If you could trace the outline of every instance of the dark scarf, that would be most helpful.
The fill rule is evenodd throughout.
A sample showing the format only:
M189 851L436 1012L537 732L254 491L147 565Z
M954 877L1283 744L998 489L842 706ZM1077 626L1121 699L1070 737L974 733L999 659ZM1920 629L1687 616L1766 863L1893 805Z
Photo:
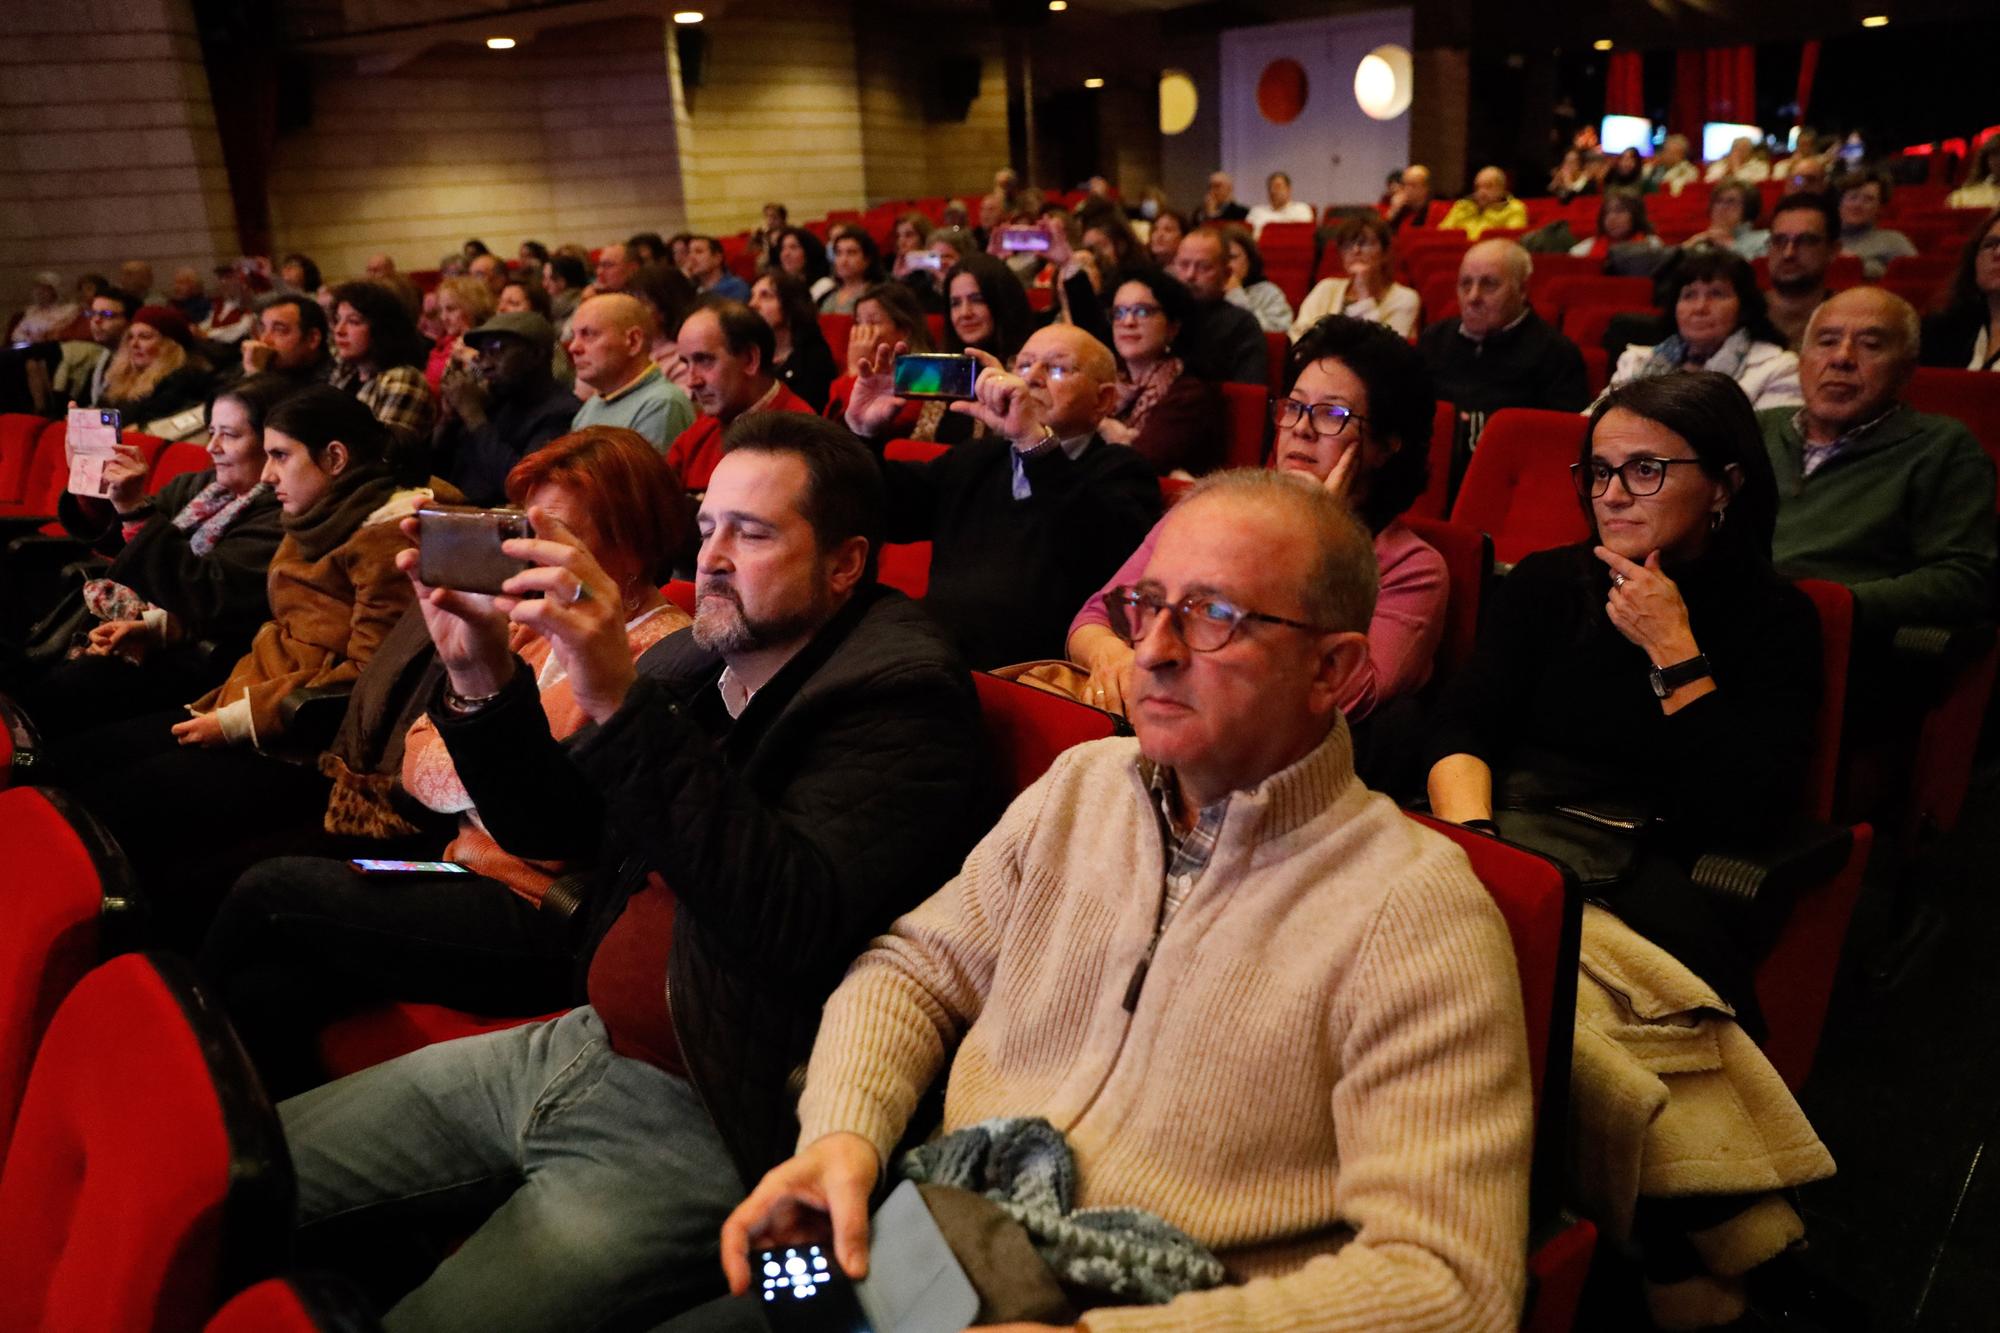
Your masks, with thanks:
M303 515L283 515L281 525L306 560L319 560L352 536L371 512L383 505L398 488L387 466L378 462L354 467L335 479L329 493Z

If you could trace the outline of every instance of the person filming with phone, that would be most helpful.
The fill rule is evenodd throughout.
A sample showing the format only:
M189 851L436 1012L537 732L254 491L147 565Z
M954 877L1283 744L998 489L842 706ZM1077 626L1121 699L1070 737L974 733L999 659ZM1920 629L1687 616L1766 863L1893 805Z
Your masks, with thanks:
M970 662L981 669L1062 656L1068 614L1110 576L1158 518L1161 501L1156 474L1141 454L1106 442L1097 429L1119 402L1116 363L1109 348L1075 327L1057 324L1038 331L1024 343L1010 368L976 348L969 351L977 379L951 388L949 410L984 424L988 434L925 463L884 462L889 491L888 540L934 543L925 605L951 632ZM845 414L848 427L865 438L879 438L906 405L896 388L896 362L907 355L907 345L880 346L858 377Z

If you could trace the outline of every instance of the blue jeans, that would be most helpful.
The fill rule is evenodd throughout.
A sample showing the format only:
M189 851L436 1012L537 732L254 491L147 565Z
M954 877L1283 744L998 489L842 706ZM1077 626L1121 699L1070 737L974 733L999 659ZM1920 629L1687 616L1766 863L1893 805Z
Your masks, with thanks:
M384 1318L389 1330L589 1330L649 1313L656 1319L719 1291L718 1235L721 1222L746 1192L694 1086L651 1065L613 1053L594 1010L583 1006L556 1020L432 1046L288 1100L279 1107L297 1175L301 1234L321 1226L390 1223L400 1206L413 1210L451 1200L505 1195L483 1225Z

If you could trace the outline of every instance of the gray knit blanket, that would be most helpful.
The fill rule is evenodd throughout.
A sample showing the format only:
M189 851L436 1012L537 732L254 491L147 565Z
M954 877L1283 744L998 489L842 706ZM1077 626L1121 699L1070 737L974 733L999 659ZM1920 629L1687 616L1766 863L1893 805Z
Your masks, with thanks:
M1042 1118L994 1118L911 1150L900 1160L900 1175L921 1184L945 1185L977 1194L996 1204L1027 1231L1038 1253L1061 1282L1124 1303L1163 1304L1181 1293L1220 1286L1226 1277L1222 1263L1199 1242L1152 1213L1130 1209L1074 1209L1077 1167L1065 1137Z

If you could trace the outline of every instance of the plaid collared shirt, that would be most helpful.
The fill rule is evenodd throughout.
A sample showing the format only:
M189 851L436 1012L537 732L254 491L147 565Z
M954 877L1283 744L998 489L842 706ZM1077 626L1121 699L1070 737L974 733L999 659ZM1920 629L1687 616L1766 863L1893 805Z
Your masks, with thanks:
M1814 445L1807 440L1805 411L1802 407L1792 417L1792 426L1801 439L1801 475L1808 478L1847 447L1876 429L1897 412L1901 405L1900 400L1876 417L1852 427L1833 441L1823 445Z
M1229 796L1200 809L1192 828L1183 835L1177 831L1178 784L1172 769L1142 761L1142 771L1150 791L1154 794L1166 860L1165 892L1156 934L1164 929L1195 886L1210 861L1230 800Z
M435 405L422 371L410 366L398 366L364 379L359 370L347 362L338 365L328 382L333 386L353 393L375 418L405 445L428 445L435 417Z

